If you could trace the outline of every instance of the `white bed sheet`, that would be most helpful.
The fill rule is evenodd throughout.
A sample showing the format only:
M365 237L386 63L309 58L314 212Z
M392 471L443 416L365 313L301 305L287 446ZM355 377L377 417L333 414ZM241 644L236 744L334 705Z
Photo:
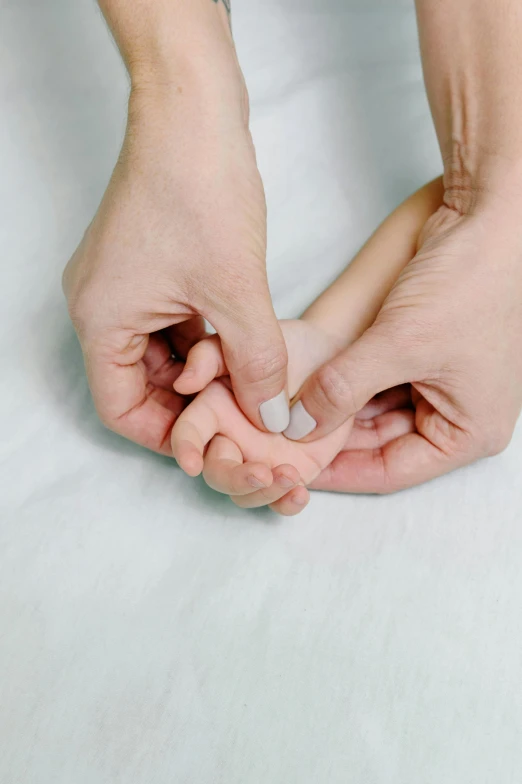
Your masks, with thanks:
M1 499L0 508L0 781L4 784L421 784L507 784L522 781L522 638L521 429L504 455L390 498L315 494L309 508L296 519L280 520L267 512L247 513L181 474L173 464L105 432L93 413L78 348L60 292L60 272L98 203L117 153L124 126L127 83L118 57L92 0L0 0ZM234 9L235 36L252 99L253 129L269 204L269 272L276 308L281 317L295 314L339 271L380 219L409 192L438 172L440 165L422 82L412 2L385 0L237 0Z

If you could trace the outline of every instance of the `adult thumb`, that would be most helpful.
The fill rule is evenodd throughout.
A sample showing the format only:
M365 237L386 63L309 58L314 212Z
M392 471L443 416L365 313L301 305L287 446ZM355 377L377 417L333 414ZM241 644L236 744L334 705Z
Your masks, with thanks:
M229 312L215 318L212 323L221 339L225 361L229 372L236 400L247 417L260 429L275 433L283 432L288 426L290 414L287 387L287 365L288 361L286 345L270 299L267 286L266 296L261 298L258 290L253 297L244 297L241 303L236 302Z
M385 390L411 381L411 367L393 336L374 326L369 329L355 342L317 370L304 384L291 408L290 426L285 430L286 437L292 440L313 441L333 431L358 412L377 394Z

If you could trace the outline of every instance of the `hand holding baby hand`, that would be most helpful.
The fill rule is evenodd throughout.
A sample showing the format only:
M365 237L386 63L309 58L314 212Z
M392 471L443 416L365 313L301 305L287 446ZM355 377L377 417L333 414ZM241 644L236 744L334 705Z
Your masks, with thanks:
M225 375L227 371L219 338L212 336L196 344L189 353L184 370L175 383L176 391L185 395L199 393L196 398L179 417L172 431L172 452L182 468L192 477L202 473L208 485L219 492L229 494L237 505L246 508L270 505L273 510L286 515L296 514L308 503L309 493L305 486L320 474L346 442L351 423L346 424L336 432L312 445L294 444L282 435L265 433L253 426L240 410ZM290 385L296 390L303 379L337 349L330 338L310 324L303 321L281 322L290 358L289 371Z

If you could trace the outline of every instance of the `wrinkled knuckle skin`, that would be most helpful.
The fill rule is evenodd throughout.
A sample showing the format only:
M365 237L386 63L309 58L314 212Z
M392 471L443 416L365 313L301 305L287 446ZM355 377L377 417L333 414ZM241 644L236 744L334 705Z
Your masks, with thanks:
M85 297L76 295L74 296L70 296L67 303L69 315L73 325L80 338L85 334L89 320L90 315L92 315L92 308L89 304L85 302Z
M332 408L340 412L344 412L349 411L355 413L356 407L352 387L347 379L335 366L329 365L325 365L319 370L316 378L320 401L322 400L327 408Z
M249 360L241 369L243 375L249 383L259 383L266 379L274 377L283 373L287 366L288 359L286 350L284 345L275 345L267 349L262 353L249 359Z
M87 333L92 330L93 325L96 321L100 314L100 304L102 300L99 293L99 289L90 284L89 285L75 286L68 292L67 301L67 305L70 318L81 342L87 338Z

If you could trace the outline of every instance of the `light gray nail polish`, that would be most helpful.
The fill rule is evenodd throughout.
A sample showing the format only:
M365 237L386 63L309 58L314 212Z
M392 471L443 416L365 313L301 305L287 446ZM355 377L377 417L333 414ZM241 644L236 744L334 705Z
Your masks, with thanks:
M311 433L318 424L315 420L305 409L301 401L298 401L292 408L290 414L290 424L284 432L284 435L291 440L297 441Z
M288 402L285 390L273 398L260 405L260 415L264 425L269 432L276 433L281 433L288 427L290 420L290 414Z

